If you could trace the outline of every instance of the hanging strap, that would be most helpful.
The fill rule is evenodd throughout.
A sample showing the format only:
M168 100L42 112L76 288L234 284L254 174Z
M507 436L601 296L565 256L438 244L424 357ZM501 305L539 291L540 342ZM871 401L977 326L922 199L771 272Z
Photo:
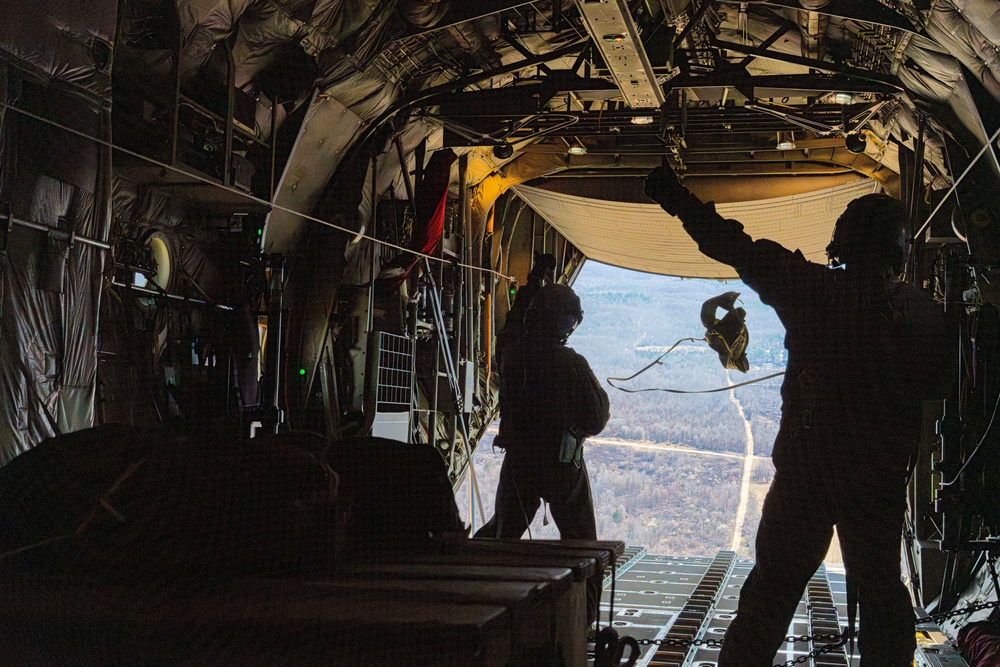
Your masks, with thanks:
M627 393L636 393L652 391L659 391L680 394L702 394L720 392L752 384L784 375L783 371L729 386L706 390L683 390L667 388L651 388L629 389L618 386L613 382L626 382L632 380L656 365L662 365L661 360L675 349L680 343L688 341L697 342L705 342L705 338L682 338L673 344L669 349L648 365L630 376L621 378L615 377L606 378L607 383L614 388Z

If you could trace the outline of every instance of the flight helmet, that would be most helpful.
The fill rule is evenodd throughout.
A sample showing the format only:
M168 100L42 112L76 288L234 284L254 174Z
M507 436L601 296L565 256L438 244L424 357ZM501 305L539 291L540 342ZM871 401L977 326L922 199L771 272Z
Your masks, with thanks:
M850 202L837 221L832 239L826 250L832 267L859 265L890 267L896 274L901 271L905 259L906 245L907 210L901 202L886 194L878 193L862 196Z
M546 328L550 325L554 325L554 332L559 341L564 343L583 319L583 312L578 295L568 286L560 284L549 284L541 288L534 296L529 306L525 321L536 326L541 325Z

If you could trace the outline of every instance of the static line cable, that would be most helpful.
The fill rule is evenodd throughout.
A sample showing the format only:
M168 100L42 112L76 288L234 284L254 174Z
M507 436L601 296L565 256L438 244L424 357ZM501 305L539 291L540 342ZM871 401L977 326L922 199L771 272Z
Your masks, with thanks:
M227 187L193 171L183 169L118 145L113 142L96 137L5 102L0 101L0 107L10 110L53 127L126 154L149 163L199 181L207 185L218 188L247 200L272 209L298 216L302 218L348 234L355 238L359 238L425 259L496 275L500 278L510 281L512 277L495 270L461 263L457 263L407 248L334 223L269 201L245 192Z
M607 383L614 388L627 393L636 393L652 391L659 391L680 394L700 394L721 392L756 383L784 375L783 371L740 383L718 388L706 390L683 390L667 388L652 388L630 389L618 386L613 382L627 382L637 377L656 365L663 365L661 360L675 349L680 343L688 341L695 342L705 342L707 339L690 337L678 340L669 349L648 365L630 376L621 378L613 377L606 378Z
M697 338L690 337L686 338L683 338L674 343L669 349L652 362L632 375L624 378L606 378L610 385L612 380L622 382L631 380L648 370L656 365L662 365L661 360L662 359L676 348L681 342L705 342L706 338Z
M949 196L953 193L964 178L972 169L988 148L991 149L993 143L1000 135L1000 129L998 129L973 159L928 217L921 227L915 232L913 239L917 237L927 228L934 216L944 203L948 200Z

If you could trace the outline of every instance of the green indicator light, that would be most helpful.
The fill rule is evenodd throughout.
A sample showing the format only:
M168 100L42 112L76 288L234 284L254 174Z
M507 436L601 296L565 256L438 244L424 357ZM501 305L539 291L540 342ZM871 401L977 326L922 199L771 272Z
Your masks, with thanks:
M306 369L302 368L299 369L299 374L302 376L306 375L307 372Z
M263 232L263 229L261 228L260 227L257 231L257 235L260 236L262 236Z

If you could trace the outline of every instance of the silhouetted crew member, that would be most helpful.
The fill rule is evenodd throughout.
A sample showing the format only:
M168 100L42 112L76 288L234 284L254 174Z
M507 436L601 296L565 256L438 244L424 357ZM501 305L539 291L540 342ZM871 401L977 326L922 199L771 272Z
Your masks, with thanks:
M782 389L782 419L772 454L776 474L765 500L756 540L756 563L741 592L737 616L728 629L719 661L720 667L769 667L783 640L807 582L825 558L836 525L849 583L858 592L860 611L859 645L863 667L910 667L915 647L914 618L910 598L900 579L900 542L909 467L920 437L922 399L941 396L947 374L948 346L945 318L930 297L911 285L895 281L905 260L904 207L889 195L871 194L852 201L840 217L827 252L837 269L814 263L772 241L750 239L739 222L722 218L711 203L702 203L683 186L670 168L654 169L646 179L646 194L677 218L705 255L734 267L742 280L776 311L785 328L788 363Z
M494 445L506 450L497 491L494 517L476 533L476 537L521 538L543 500L547 501L562 539L596 539L596 524L589 480L582 450L584 438L601 433L609 418L609 399L583 356L566 346L566 340L583 318L579 297L568 286L556 284L542 286L537 265L532 279L519 291L498 340L500 383L500 427ZM544 273L546 256L538 261Z

